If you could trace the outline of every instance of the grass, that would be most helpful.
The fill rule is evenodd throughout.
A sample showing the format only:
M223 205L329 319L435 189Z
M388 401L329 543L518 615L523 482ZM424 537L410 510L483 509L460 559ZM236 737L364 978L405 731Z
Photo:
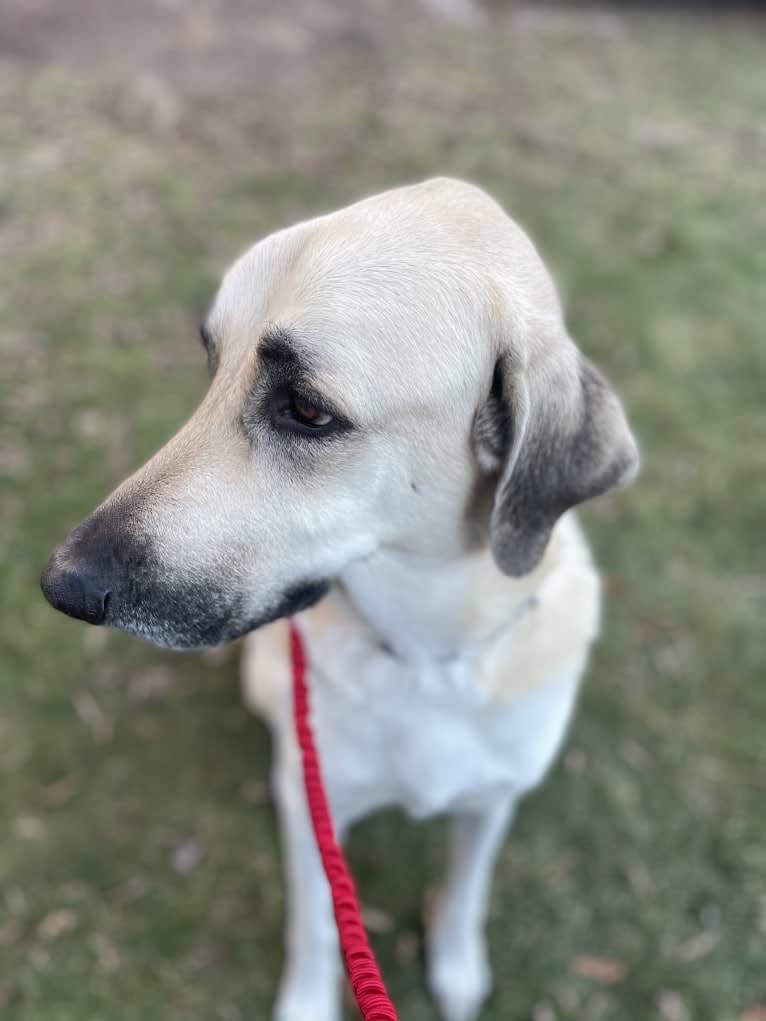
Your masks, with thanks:
M19 1021L230 1021L267 1017L280 966L283 901L278 843L267 791L268 735L240 706L235 659L165 655L121 635L87 629L51 612L37 591L37 573L54 543L186 418L205 386L195 323L224 264L259 233L381 187L440 171L468 176L491 189L529 227L562 282L574 335L618 384L641 440L645 467L637 486L584 512L610 591L604 632L565 752L546 786L526 802L498 869L489 928L498 989L483 1018L543 1021L752 1021L766 998L766 667L764 514L766 507L766 277L764 24L753 19L532 12L481 30L387 25L311 71L310 86L281 78L231 102L212 91L199 97L171 75L148 94L140 76L113 68L0 64L3 151L0 181L0 513L0 771L0 1016ZM431 1021L435 1016L424 991L419 941L422 893L442 867L441 826L412 827L391 813L361 825L351 845L364 900L391 919L374 941L404 1021ZM581 974L583 955L620 963L609 981Z

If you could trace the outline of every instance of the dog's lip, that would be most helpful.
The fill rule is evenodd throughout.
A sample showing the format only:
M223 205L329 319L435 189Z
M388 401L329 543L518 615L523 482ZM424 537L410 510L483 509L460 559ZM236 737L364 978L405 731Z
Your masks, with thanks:
M202 650L239 640L249 633L274 621L300 612L314 605L325 596L330 587L331 581L327 579L314 579L291 586L259 614L243 617L234 612L208 622L207 630L204 626L195 633L193 629L185 631L173 621L154 616L150 611L142 618L140 607L133 607L129 612L119 613L118 601L107 600L108 613L104 623L117 629L144 639L160 647L182 651Z
M325 579L318 579L302 583L287 590L277 602L263 614L256 618L252 618L232 635L227 634L225 641L235 640L261 627L280 619L292 616L315 605L328 593L332 581Z

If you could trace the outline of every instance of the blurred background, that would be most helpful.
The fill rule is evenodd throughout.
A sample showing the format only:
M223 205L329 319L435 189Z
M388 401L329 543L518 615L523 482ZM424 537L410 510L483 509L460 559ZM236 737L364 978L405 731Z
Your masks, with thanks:
M588 507L583 516L607 580L605 626L570 737L549 783L526 802L498 868L489 929L497 988L485 1021L762 1021L766 1016L766 337L766 23L758 13L725 5L658 8L401 0L139 0L133 2L2 0L0 36L0 1017L23 1021L239 1021L268 1017L282 958L283 891L274 816L268 798L268 734L240 705L235 649L201 656L165 654L119 634L87 628L51 611L38 592L38 574L52 546L189 415L207 382L197 323L224 266L260 234L385 187L441 172L464 176L488 188L531 231L560 282L573 334L623 394L642 446L645 468L635 487ZM353 835L351 854L381 962L404 1021L434 1021L422 974L421 919L442 865L441 824L414 828L390 813L365 823Z

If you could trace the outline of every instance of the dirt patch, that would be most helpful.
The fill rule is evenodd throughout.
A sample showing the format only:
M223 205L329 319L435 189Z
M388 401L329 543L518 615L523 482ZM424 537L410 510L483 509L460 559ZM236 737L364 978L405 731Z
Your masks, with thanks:
M377 49L392 26L401 31L439 16L413 0L354 0L284 0L277 6L270 0L143 0L127 3L84 0L63 4L47 0L6 0L0 28L0 58L32 65L51 64L71 65L97 73L105 67L153 74L193 92L252 91L266 85L305 79L322 65Z

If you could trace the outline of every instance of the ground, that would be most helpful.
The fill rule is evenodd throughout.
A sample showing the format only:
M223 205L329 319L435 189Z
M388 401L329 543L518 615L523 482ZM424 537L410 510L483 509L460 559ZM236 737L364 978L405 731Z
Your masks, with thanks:
M766 1017L766 669L764 509L766 505L766 188L765 24L754 17L503 5L477 20L444 21L412 2L233 3L31 4L8 0L0 29L0 664L0 1016L20 1021L242 1021L267 1017L280 967L283 894L274 816L268 800L268 735L240 704L235 655L175 656L56 615L39 596L37 577L52 545L188 416L206 383L196 325L221 269L245 244L270 229L388 185L443 171L471 178L495 193L533 233L560 281L573 333L623 393L642 446L644 470L634 487L589 507L583 517L606 577L606 624L567 746L548 783L526 802L499 864L489 928L497 988L485 1021L757 1021ZM442 825L413 827L391 814L366 822L353 837L351 853L382 965L404 1021L434 1020L422 977L421 914L442 864Z

